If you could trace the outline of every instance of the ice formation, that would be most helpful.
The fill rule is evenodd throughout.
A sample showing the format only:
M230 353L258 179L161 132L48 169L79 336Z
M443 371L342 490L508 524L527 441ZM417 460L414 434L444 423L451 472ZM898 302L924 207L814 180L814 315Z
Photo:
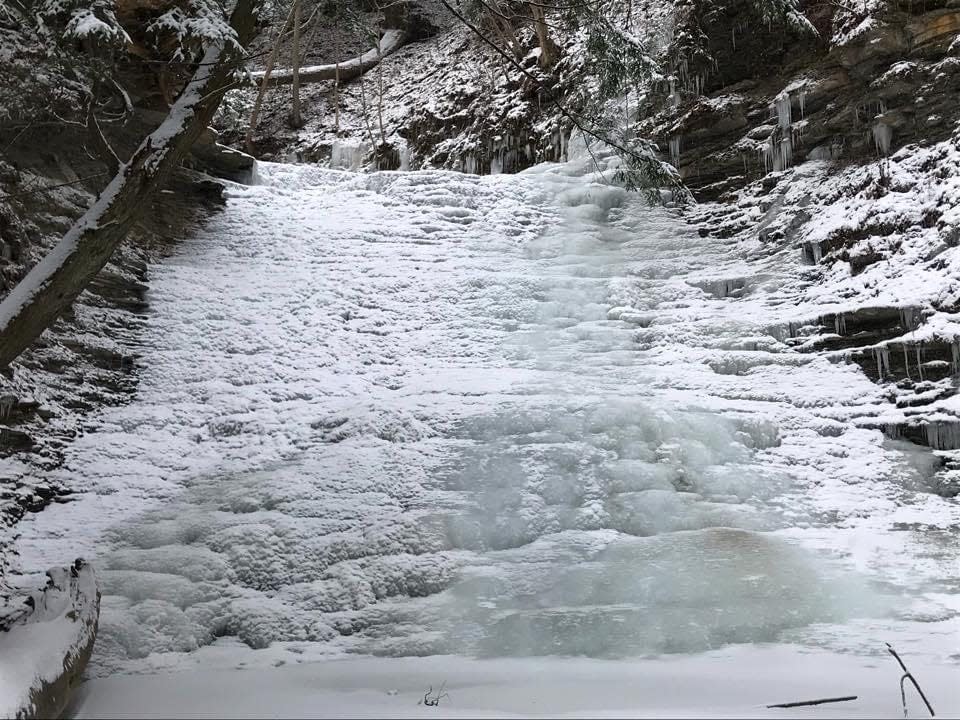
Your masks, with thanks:
M884 391L854 367L819 355L788 352L770 327L804 332L797 318L836 315L844 309L787 296L792 270L764 259L749 267L724 238L702 236L620 187L597 182L590 158L489 177L439 171L358 173L262 163L260 185L231 187L227 207L151 271L151 317L140 346L144 369L135 401L103 410L93 431L75 439L61 473L89 490L24 524L19 547L24 563L39 568L67 554L83 554L103 568L104 598L93 674L187 666L197 659L230 667L263 657L292 664L304 653L400 656L458 653L487 657L567 654L609 658L658 653L700 653L731 643L796 643L808 647L874 652L877 623L892 640L918 637L912 623L889 624L883 587L896 587L896 604L909 605L921 585L932 597L957 581L955 563L911 564L904 542L933 553L938 538L890 530L923 517L946 525L959 522L957 505L924 491L922 473L866 419L897 412ZM890 357L878 348L877 368L889 375Z
M670 162L679 169L681 153L681 139L678 137L673 137L668 140Z
M891 127L882 121L876 121L872 127L872 133L877 153L882 157L889 155L893 132Z
M350 170L357 170L361 168L371 152L371 146L366 141L354 142L346 142L339 140L335 140L332 144L331 149L330 168Z
M771 110L775 115L777 120L777 127L770 135L766 142L761 146L760 153L763 161L765 172L785 170L793 164L793 155L794 133L802 133L802 125L795 126L792 117L792 103L791 96L788 90L784 90L775 97ZM801 90L801 102L805 104L805 98Z

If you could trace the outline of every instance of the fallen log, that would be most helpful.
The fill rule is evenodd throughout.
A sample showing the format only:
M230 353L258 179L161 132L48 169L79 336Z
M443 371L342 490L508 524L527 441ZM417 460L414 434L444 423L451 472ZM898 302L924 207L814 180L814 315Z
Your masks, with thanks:
M385 31L381 39L379 49L373 48L359 57L333 64L303 67L299 68L299 80L301 84L333 80L337 78L342 82L356 78L376 66L383 58L399 49L405 43L406 33L402 30L393 29ZM268 86L292 84L294 75L292 69L271 70L266 82ZM259 84L267 75L266 71L251 72L252 79Z
M143 209L210 123L225 92L235 84L232 75L241 60L238 45L212 45L206 49L202 62L161 125L147 137L101 193L95 202L67 232L60 241L27 275L0 304L0 368L6 367L39 337L76 298L103 267L137 221ZM248 44L256 28L256 8L261 0L238 0L230 19L240 45Z

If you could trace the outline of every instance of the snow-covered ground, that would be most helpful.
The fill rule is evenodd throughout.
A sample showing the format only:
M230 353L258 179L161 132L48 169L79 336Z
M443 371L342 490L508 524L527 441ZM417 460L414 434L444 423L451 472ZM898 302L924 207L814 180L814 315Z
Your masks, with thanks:
M607 705L641 656L670 656L645 666L653 679L676 676L682 688L709 687L700 697L658 696L650 712L739 714L764 703L863 692L867 703L831 712L899 714L898 673L883 641L898 648L944 708L960 706L947 678L959 672L959 503L930 492L934 458L917 447L889 440L858 421L891 410L890 400L854 366L791 351L781 340L789 323L818 315L819 308L799 306L795 252L748 259L735 241L700 237L665 209L652 209L621 189L594 182L586 162L541 166L520 175L480 177L435 171L355 174L302 166L263 165L260 185L233 188L227 210L152 272L150 322L137 351L145 367L134 403L104 410L70 449L62 478L89 492L23 522L19 546L23 568L45 567L78 554L97 563L104 586L100 632L91 668L92 682L81 714L242 714L276 706L279 714L389 713L383 693L395 688L409 700L445 679L466 713L559 712L574 691L550 691L540 710L522 702L523 673L596 678L596 701L571 702L570 712L635 712L654 679ZM509 666L476 661L395 659L431 655L514 659ZM180 672L137 680L115 673ZM329 712L309 709L311 699L331 703ZM591 660L520 660L581 655ZM823 675L802 665L815 655ZM346 654L381 656L359 663Z
M790 646L755 648L740 646L698 655L616 661L576 658L474 660L450 656L422 658L357 658L285 667L187 673L115 676L87 684L78 697L76 718L145 717L523 717L815 717L899 717L902 712L896 663L805 650ZM939 699L934 708L940 715L955 716L960 705L954 667L913 667L929 697ZM851 696L857 699L832 704L774 709L766 705ZM926 712L919 697L911 692L907 704L914 718ZM430 702L440 698L439 705L424 705L425 696Z

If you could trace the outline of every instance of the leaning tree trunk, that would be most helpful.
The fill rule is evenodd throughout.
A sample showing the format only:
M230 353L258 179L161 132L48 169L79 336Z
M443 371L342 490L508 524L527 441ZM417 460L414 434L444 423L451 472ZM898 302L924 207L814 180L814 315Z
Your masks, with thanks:
M232 84L232 74L241 60L235 46L209 46L197 70L161 125L147 137L101 193L94 204L67 232L55 248L37 264L0 304L0 368L6 367L37 339L77 297L109 260L115 249L135 224L145 206L210 122L226 91ZM255 8L260 0L237 0L231 20L241 46L249 42L255 29Z

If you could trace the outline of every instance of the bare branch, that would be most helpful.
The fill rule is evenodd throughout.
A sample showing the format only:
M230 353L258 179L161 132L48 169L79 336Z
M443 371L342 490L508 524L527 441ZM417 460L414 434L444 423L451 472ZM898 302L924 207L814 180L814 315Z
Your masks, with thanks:
M901 694L905 719L907 716L907 710L904 681L909 679L921 697L931 717L935 717L935 713L930 703L917 681L907 668L898 654L889 643L885 643L889 653L894 657L904 672L900 680Z

